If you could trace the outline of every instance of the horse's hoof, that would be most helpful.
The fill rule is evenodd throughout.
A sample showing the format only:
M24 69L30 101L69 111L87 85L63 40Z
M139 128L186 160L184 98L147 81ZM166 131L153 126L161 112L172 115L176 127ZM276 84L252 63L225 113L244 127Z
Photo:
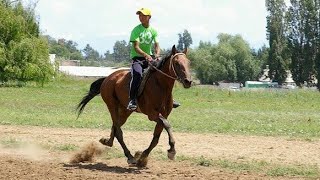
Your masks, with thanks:
M140 157L137 162L137 167L138 167L142 168L147 166L148 161L148 157Z
M101 138L99 141L101 144L111 147L114 145L112 144L114 143L110 142L110 140L105 138Z
M137 160L133 158L129 159L128 158L127 162L130 167L132 166L136 166L137 162Z
M167 155L170 160L174 160L175 159L176 151L174 151L170 152L169 149Z

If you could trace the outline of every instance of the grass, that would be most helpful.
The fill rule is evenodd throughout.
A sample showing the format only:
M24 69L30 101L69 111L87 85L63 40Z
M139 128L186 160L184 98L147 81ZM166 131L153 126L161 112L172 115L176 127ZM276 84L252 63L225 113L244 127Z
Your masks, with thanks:
M301 90L289 91L246 91L232 92L225 90L220 90L207 87L193 87L190 89L184 89L177 84L173 92L174 98L183 105L177 109L174 109L168 119L176 132L211 133L237 134L248 135L277 136L287 136L311 140L320 137L320 113L318 113L320 106L320 93L316 91ZM57 127L98 128L111 128L111 118L102 99L98 96L93 99L87 106L78 120L75 110L77 104L89 88L94 79L79 79L60 77L41 88L34 85L28 85L25 87L0 87L0 124ZM145 115L135 113L129 117L127 122L123 128L127 130L139 130L146 131L153 130L155 123L149 121Z
M108 150L104 151L102 155L101 154L102 159L108 160L113 159L121 158L125 158L123 152L121 148L121 150L117 148L113 147L114 148L106 147L107 149Z
M219 160L213 162L215 166L217 166L235 171L246 171L251 172L262 173L267 175L276 177L281 176L292 176L311 177L319 177L320 173L319 169L315 164L314 166L308 165L288 165L268 163L264 161L239 162L234 162L227 160Z
M6 139L2 139L0 142L0 147L7 148L18 148L25 144L25 143L14 138L4 138Z
M76 145L72 144L64 144L60 145L57 145L52 147L52 149L59 151L74 151L79 149L80 148Z

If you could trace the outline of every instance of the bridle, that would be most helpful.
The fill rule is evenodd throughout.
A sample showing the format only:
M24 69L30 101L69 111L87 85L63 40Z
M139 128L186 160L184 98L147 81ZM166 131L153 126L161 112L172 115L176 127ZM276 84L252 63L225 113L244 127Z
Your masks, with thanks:
M170 65L169 65L173 71L175 75L175 77L172 76L164 72L153 65L149 62L148 61L149 65L150 66L156 70L157 71L169 78L173 79L174 80L180 80L179 76L177 75L176 71L172 62L175 57L179 55L182 55L187 56L183 53L177 53L173 55L172 55L169 60L170 61Z

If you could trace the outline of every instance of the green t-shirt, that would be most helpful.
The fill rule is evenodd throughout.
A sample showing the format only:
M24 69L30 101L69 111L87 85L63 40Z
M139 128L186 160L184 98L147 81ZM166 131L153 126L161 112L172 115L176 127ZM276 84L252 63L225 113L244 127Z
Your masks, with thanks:
M152 42L154 42L158 43L158 34L156 30L152 27L150 26L147 28L146 28L141 24L137 26L132 30L130 38L131 46L130 54L130 58L137 57L141 57L141 55L136 52L133 46L133 42L138 41L140 49L144 51L146 53L150 55L152 55Z

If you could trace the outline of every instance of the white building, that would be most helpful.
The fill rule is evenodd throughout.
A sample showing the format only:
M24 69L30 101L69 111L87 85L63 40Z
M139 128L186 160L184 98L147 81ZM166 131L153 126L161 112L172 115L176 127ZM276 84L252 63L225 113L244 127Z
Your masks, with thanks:
M59 71L69 75L75 76L86 77L105 77L116 71L121 69L125 69L129 70L129 68L124 68L106 67L100 67L82 66L59 66Z

